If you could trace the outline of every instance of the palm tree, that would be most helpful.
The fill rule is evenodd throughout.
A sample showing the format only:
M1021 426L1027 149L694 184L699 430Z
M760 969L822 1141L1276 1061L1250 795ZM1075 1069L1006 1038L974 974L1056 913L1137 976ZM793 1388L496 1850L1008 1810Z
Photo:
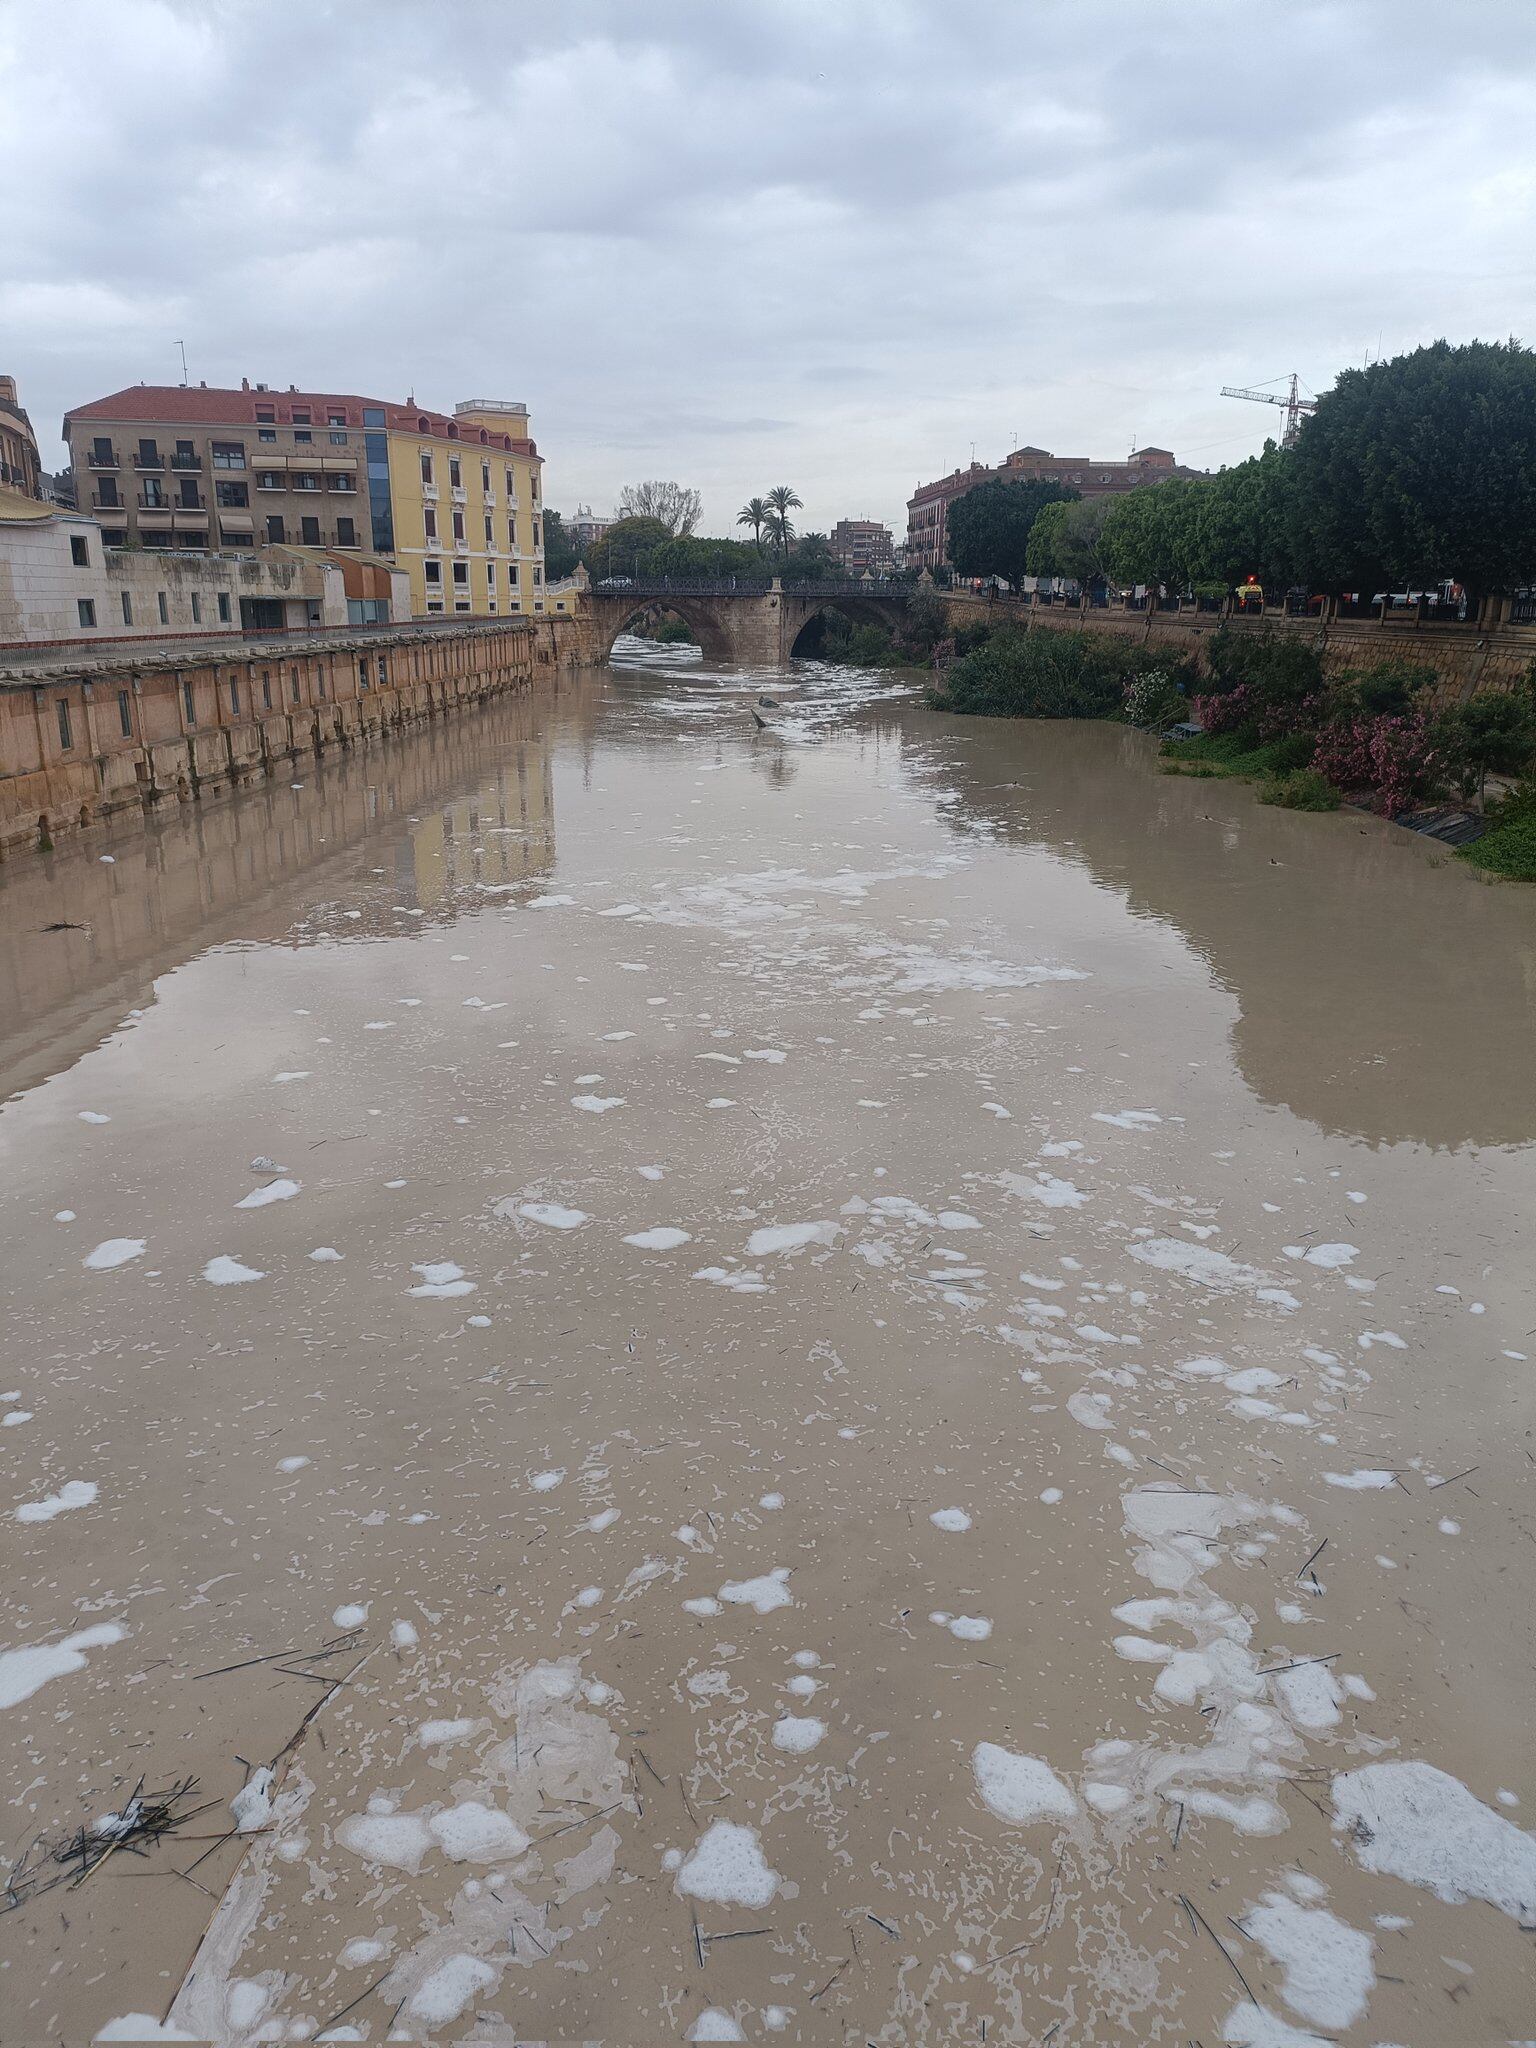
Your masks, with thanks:
M773 508L761 497L753 496L738 514L737 526L752 526L754 541L760 553L762 546L762 532L764 525L770 522Z
M791 487L780 485L767 492L767 502L770 509L769 519L781 551L787 554L790 543L794 537L793 529L788 516L791 509L802 508L803 502Z

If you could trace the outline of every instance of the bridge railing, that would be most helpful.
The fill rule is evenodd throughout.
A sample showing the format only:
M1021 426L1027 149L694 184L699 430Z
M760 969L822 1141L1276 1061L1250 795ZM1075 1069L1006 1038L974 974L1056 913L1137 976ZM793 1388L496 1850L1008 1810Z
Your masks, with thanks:
M774 585L767 579L730 578L716 579L638 577L605 579L592 584L592 595L638 602L669 597L762 597L770 594ZM895 581L866 581L858 579L793 580L780 585L781 594L798 598L829 597L893 598L906 596L911 586Z

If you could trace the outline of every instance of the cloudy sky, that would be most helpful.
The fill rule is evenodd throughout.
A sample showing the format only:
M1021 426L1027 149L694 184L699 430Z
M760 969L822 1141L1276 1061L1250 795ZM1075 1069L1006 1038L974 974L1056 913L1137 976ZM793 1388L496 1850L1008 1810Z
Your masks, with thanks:
M449 405L472 395L525 399L547 464L549 502L607 509L626 480L673 476L704 490L706 530L728 532L744 498L781 481L799 488L807 528L873 515L900 527L912 485L1025 440L1064 453L1112 457L1154 442L1203 467L1254 453L1280 415L1217 396L1222 382L1262 383L1294 368L1319 391L1341 367L1438 337L1536 337L1536 36L1522 0L594 0L0 0L0 368L16 374L50 459L64 408L136 381L179 382L182 339L194 381L254 380Z

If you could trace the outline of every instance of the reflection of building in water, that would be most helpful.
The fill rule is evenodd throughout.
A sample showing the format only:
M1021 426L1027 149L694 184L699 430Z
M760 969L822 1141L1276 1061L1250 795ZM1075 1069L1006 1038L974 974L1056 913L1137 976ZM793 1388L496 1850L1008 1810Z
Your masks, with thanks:
M552 747L547 706L523 698L494 700L473 715L432 724L400 740L313 763L292 783L275 779L222 799L157 815L110 840L113 864L96 859L97 845L7 863L0 871L0 1076L6 1089L28 1086L68 1066L137 1008L155 1004L155 978L221 941L300 944L314 937L393 940L429 921L445 922L499 899L476 895L474 884L513 884L545 873L554 859ZM344 904L363 913L338 932L329 918L303 919L305 909ZM401 909L424 909L426 919L402 919Z
M506 887L550 871L555 855L553 772L549 740L544 736L519 743L474 794L456 798L413 824L395 847L396 889L415 907L430 909L455 900L469 889Z

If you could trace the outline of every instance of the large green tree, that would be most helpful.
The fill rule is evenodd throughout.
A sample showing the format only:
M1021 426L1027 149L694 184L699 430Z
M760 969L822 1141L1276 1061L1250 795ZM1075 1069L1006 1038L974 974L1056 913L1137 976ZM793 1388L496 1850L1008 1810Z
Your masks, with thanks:
M637 573L647 573L649 559L656 549L674 538L669 529L659 518L631 517L616 520L590 548L587 559L589 571L594 581L616 576L634 577Z
M545 577L549 581L560 581L572 574L580 559L580 551L565 529L561 514L546 506L542 517Z
M1074 501L1060 501L1041 507L1031 528L1026 549L1026 572L1033 576L1072 579L1084 586L1105 575L1100 546L1103 529L1113 502L1108 496Z
M774 543L782 553L787 555L794 538L794 530L789 515L792 509L802 509L803 502L791 487L780 484L767 492L767 503L769 507L768 523Z
M1507 593L1536 579L1536 353L1513 340L1502 343L1440 341L1364 370L1345 370L1306 422L1291 456L1295 488L1295 532L1302 560L1316 586L1327 589L1421 588L1452 576L1477 593Z
M1035 520L1044 506L1077 499L1079 494L1069 487L1045 481L1007 481L997 478L981 483L950 504L947 519L947 556L956 573L966 577L1000 576L1015 587L1026 572L1027 543Z

